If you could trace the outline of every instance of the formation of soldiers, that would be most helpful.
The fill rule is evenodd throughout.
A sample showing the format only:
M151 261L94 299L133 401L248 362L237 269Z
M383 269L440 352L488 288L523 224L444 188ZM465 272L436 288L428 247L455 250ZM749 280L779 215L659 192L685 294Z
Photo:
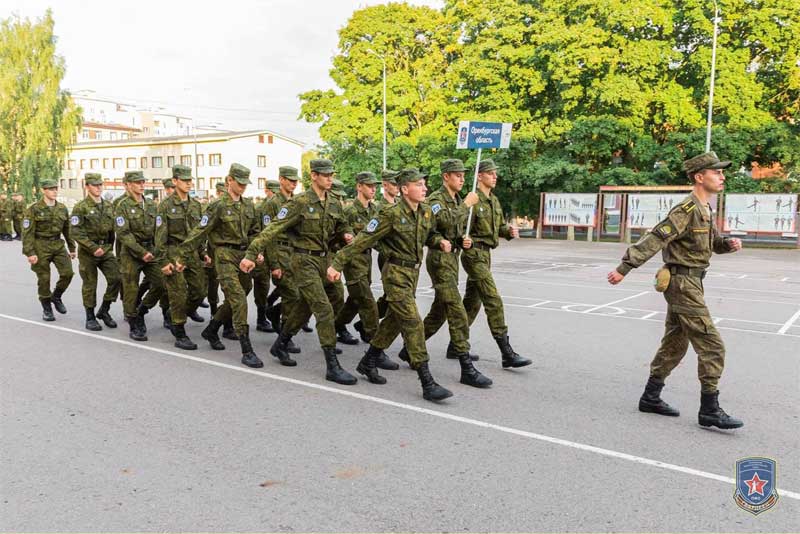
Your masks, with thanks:
M250 170L234 162L215 199L204 205L190 195L193 181L190 167L175 165L164 187L170 194L158 204L143 196L145 179L141 171L125 172L126 193L112 203L102 197L103 177L92 172L85 175L86 196L70 213L57 199L57 181L42 180L43 198L27 208L21 221L23 252L37 277L44 321L55 321L53 311L67 313L62 298L73 276L71 259L78 257L87 330L117 327L109 309L119 295L132 340L147 341L146 314L158 304L178 349L197 349L186 330L187 319L204 322L197 309L209 305L212 316L201 334L214 350L225 350L222 338L239 341L244 366L263 368L250 337L247 296L255 290L256 330L278 334L269 350L282 366L297 366L292 356L301 352L292 339L314 319L328 381L353 386L358 379L339 364L337 344L359 344L347 327L358 316L354 327L368 348L355 369L373 385L388 382L380 371L400 368L385 352L400 334L404 345L397 356L418 373L424 399L441 402L453 393L433 380L426 343L447 321L450 339L445 357L460 361L462 384L479 388L491 387L493 381L474 366L479 357L470 353L469 329L483 306L491 333L502 355L502 368L523 368L533 362L517 354L510 343L503 304L492 275L492 251L505 239L519 238L518 228L507 225L495 190L498 168L491 159L479 162L476 190L461 197L466 169L461 159L441 161L442 187L428 196L427 175L414 168L381 172L382 198L375 200L379 178L368 170L355 175L357 197L345 203L343 183L335 179L333 162L320 158L310 162L311 188L295 195L299 173L295 167L279 167L279 181L267 183L266 198L257 205L243 194L250 183ZM676 417L680 412L659 398L667 377L683 358L691 342L698 354L701 389L700 425L736 429L744 424L719 408L717 387L724 363L724 346L705 305L702 282L712 254L739 251L742 241L719 236L707 199L722 190L727 165L710 152L685 161L684 170L694 184L694 192L626 253L621 264L607 276L610 283L619 284L627 273L662 251L665 264L657 279L669 306L664 336L638 407L641 411ZM424 262L436 295L427 316L422 320L414 297ZM376 301L372 291L373 249L376 253L384 294ZM106 279L106 290L97 309L98 270ZM3 207L4 237L15 210ZM467 273L465 295L459 293L459 266ZM50 264L55 265L59 278L51 291ZM225 300L219 305L220 286Z

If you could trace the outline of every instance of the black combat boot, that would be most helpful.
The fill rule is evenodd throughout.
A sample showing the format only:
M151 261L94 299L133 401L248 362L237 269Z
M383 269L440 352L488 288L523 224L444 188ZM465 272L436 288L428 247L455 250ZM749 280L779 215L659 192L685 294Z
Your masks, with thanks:
M493 384L492 380L479 372L474 366L471 358L468 353L459 354L459 360L461 368L461 373L460 382L463 384L479 388L488 388Z
M137 308L137 319L138 319L137 323L140 330L143 335L147 333L147 329L145 320L144 316L149 312L148 308L141 304Z
M310 327L308 321L301 327L303 331L304 332L309 333L314 331L312 327Z
M297 362L291 358L287 349L287 345L291 340L290 336L281 333L270 348L270 353L279 360L280 364L286 366L296 366Z
M242 356L241 363L252 368L259 368L263 367L263 361L257 356L253 350L249 336L249 326L245 326L242 334L238 336L242 352Z
M281 304L279 303L273 306L268 306L265 310L265 316L266 320L270 322L274 329L278 329L281 324Z
M345 325L337 329L336 335L337 337L337 342L349 345L356 345L359 343L357 339L350 334Z
M365 331L362 320L357 320L353 325L355 330L358 332L361 339L364 343L371 343L371 337Z
M63 314L67 313L66 309L61 298L64 292L58 289L55 289L52 293L51 301L53 306L58 313Z
M399 350L398 356L401 360L405 362L411 367L411 362L409 354L407 350L406 346L403 346L400 351Z
M257 330L263 332L275 332L275 330L272 326L272 323L266 317L266 306L260 304L257 308Z
M225 348L220 339L218 333L219 329L222 325L222 323L212 318L206 328L201 333L201 337L207 340L213 350L224 350Z
M284 350L291 354L299 354L302 350L296 346L292 339L292 336L288 336L286 340L284 346L285 344ZM285 321L277 323L281 325L280 332L285 331Z
M56 320L53 313L52 304L50 299L41 299L41 303L43 311L42 317L44 321L51 322Z
M141 328L140 318L137 314L136 316L128 317L127 320L129 324L130 328L129 337L136 341L147 341L148 338L145 332L143 332Z
M111 301L104 300L100 307L97 311L96 318L102 320L105 325L110 328L116 328L117 324L114 319L110 315L109 311L110 309Z
M327 369L326 372L326 380L338 383L344 385L353 385L357 383L357 378L352 375L341 367L340 365L334 348L323 348L324 355Z
M446 353L446 359L453 359L460 360L460 354L456 351L452 342L452 340L448 345ZM480 357L478 355L472 354L468 352L471 361L479 361Z
M495 340L502 353L502 367L506 368L510 367L515 368L524 367L533 363L530 359L523 358L513 350L509 342L507 333L503 335L494 337Z
M171 331L173 325L171 320L170 307L164 307L166 308L161 308L162 312L163 323L162 323L164 328Z
M377 359L380 355L382 351L379 349L370 346L367 350L364 356L360 361L356 368L357 372L365 376L371 384L384 384L387 382L386 378L379 375L377 368Z
M185 350L196 350L198 347L187 335L183 324L179 325L173 325L172 332L176 340L174 344L175 347Z
M677 409L664 402L660 397L661 392L665 384L662 380L651 376L646 384L644 391L639 401L639 411L647 413L655 413L661 415L678 417L681 413Z
M718 401L719 391L711 393L701 393L701 405L698 418L700 425L706 427L715 426L721 429L733 429L743 427L743 421L727 414L719 405Z
M431 401L440 401L452 396L452 392L436 383L429 370L428 362L423 362L417 366L417 373L423 389L423 399Z
M376 361L376 365L379 369L386 370L394 371L399 369L399 364L390 359L388 355L383 351L381 350L378 356Z
M187 317L193 321L196 322L200 323L205 322L205 319L201 316L198 313L196 308L188 311L187 312Z
M230 318L223 322L223 326L222 337L226 339L237 341L239 338L235 331L232 321L232 318Z
M85 307L86 316L85 329L92 331L101 331L102 327L97 321L94 311L93 307Z

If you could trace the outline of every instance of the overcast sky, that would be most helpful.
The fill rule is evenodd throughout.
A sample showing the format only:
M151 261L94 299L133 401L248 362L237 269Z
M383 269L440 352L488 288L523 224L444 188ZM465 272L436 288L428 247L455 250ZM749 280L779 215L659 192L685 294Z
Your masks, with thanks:
M337 47L339 30L357 8L388 2L376 0L230 0L208 4L179 0L137 0L130 2L99 0L2 0L0 14L4 19L13 13L32 18L40 17L49 6L53 9L59 53L66 59L67 71L62 86L72 91L93 90L97 96L128 102L160 106L170 111L197 117L198 124L217 122L230 129L270 129L311 144L318 143L317 126L297 120L300 104L297 95L305 90L334 88L328 74ZM442 0L410 0L410 4L442 5Z

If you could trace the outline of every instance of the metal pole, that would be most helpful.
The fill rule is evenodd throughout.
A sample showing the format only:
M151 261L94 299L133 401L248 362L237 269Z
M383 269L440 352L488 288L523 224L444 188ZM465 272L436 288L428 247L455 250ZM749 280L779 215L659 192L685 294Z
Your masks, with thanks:
M387 92L386 63L385 56L382 57L383 63L383 170L387 170L387 115L386 104Z
M481 159L481 153L483 149L479 148L477 154L477 160L475 166L474 179L473 181L472 192L476 192L478 173L479 166ZM469 236L471 225L473 210L473 206L471 206L469 212L467 224L465 234L466 237L470 237Z
M715 81L716 59L718 24L718 20L719 12L716 0L714 0L715 9L714 24L714 31L712 41L712 55L711 68L710 85L707 118L707 126L705 150L707 153L711 148L711 139L712 115Z

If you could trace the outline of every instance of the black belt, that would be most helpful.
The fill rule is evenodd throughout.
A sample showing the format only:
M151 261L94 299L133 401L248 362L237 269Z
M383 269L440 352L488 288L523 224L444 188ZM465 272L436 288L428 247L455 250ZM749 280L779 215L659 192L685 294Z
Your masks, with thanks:
M489 251L493 249L494 248L485 243L481 242L474 242L473 240L472 248L483 250L489 250Z
M244 245L222 244L216 244L215 247L218 248L224 248L241 251L245 251L248 249L248 245Z
M291 247L291 243L287 241L279 240L277 240L276 243L278 246Z
M421 264L413 262L403 260L396 258L389 258L387 261L392 264L407 268L419 269Z
M328 255L328 251L316 251L294 247L294 251L303 254L305 254L318 257L324 257Z
M670 265L669 268L671 274L678 274L697 277L701 279L701 280L705 278L707 272L705 269L695 268L691 268L679 265Z

